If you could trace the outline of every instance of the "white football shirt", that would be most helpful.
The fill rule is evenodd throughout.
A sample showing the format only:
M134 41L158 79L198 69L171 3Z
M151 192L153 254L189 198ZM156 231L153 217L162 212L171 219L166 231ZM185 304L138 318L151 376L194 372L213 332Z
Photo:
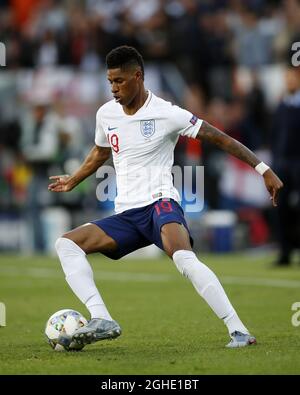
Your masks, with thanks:
M103 147L111 147L116 174L117 194L115 201L115 212L120 213L129 209L141 207L151 204L161 198L171 198L179 202L180 196L173 184L172 173L172 168L174 160L174 149L180 135L195 138L203 121L191 113L156 96L148 90L148 96L143 106L133 115L125 114L121 105L114 100L108 102L99 108L96 118L95 145Z

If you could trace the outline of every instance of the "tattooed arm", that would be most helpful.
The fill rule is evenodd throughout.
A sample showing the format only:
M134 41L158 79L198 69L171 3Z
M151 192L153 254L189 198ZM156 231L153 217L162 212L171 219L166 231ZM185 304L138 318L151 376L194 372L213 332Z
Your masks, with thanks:
M252 151L242 144L205 121L204 120L198 132L197 139L211 143L217 146L221 149L230 154L241 160L249 165L254 168L261 162L258 158ZM274 206L278 205L277 204L277 199L279 190L283 187L283 183L271 169L268 169L263 176L266 187L270 194Z
M197 136L198 140L202 140L216 145L223 150L252 166L253 168L261 162L254 153L245 146L236 140L224 133L207 122L203 121Z

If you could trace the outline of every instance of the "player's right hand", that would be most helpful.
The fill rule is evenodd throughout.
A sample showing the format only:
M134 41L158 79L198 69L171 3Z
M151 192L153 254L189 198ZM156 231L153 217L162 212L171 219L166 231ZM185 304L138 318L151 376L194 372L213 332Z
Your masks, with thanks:
M59 175L55 176L50 176L49 179L55 181L48 185L48 190L54 192L66 192L71 191L74 187L73 183L71 183L71 176L67 175Z

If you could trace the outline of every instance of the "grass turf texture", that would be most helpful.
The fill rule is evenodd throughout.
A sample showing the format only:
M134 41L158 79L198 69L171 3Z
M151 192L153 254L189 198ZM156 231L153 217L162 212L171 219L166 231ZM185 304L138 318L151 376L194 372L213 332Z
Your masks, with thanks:
M225 349L225 345L229 340L227 329L198 295L191 284L182 277L168 258L152 260L125 260L114 262L99 255L90 256L90 260L95 271L96 282L112 315L121 324L123 335L114 341L103 341L87 346L80 352L54 352L46 342L44 336L44 326L50 315L59 309L70 308L78 310L89 319L88 313L68 287L57 259L45 257L2 256L0 260L0 301L5 303L7 311L7 326L0 329L1 348L0 359L0 374L109 374L113 375L128 374L300 374L300 327L295 327L291 324L292 304L300 300L300 271L298 267L275 269L268 268L273 256L255 257L235 255L202 256L203 261L213 269L222 282L229 297L241 318L258 340L257 346L240 349Z

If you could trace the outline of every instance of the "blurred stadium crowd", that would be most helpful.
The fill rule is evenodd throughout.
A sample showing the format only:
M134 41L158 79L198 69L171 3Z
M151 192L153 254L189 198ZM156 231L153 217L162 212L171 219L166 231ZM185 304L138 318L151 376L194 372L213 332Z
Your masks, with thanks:
M211 146L202 146L196 141L180 138L175 155L175 163L184 166L205 165L205 209L198 215L192 215L188 219L197 233L201 216L212 211L232 211L235 215L235 244L215 245L214 250L261 246L276 240L281 242L281 261L288 261L290 251L299 240L299 234L293 242L282 235L282 226L299 214L300 134L300 97L299 68L291 67L292 43L300 41L300 0L93 0L0 0L0 41L6 45L6 67L0 67L0 248L45 251L53 241L47 232L60 221L62 228L76 226L92 217L111 214L111 202L98 202L94 195L98 180L94 178L86 180L71 194L59 195L47 193L48 175L73 172L93 144L96 111L99 106L111 98L105 75L105 55L114 47L125 44L134 46L143 54L146 64L146 85L155 93L173 101L223 130L256 152L265 162L272 163L284 180L292 179L285 200L287 204L275 214L270 211L268 196L258 175L242 163ZM297 110L293 116L292 126L287 120L287 97ZM284 174L288 162L293 165L295 175ZM198 244L200 250L206 240L207 234Z

